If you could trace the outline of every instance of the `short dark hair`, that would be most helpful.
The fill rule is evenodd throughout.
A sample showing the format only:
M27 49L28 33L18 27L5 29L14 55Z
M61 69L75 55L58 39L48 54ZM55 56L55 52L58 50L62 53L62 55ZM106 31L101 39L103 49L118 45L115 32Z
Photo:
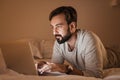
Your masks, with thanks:
M75 9L73 7L69 6L62 6L60 7L59 7L52 11L49 16L49 20L51 21L51 19L55 16L59 14L64 14L68 25L69 24L72 22L76 22L77 24L77 13Z

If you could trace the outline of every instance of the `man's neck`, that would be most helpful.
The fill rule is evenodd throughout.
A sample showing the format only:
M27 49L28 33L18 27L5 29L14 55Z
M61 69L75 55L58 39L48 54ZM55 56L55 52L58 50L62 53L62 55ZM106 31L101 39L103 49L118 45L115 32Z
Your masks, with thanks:
M71 51L74 49L77 38L77 32L75 32L67 42L69 47Z

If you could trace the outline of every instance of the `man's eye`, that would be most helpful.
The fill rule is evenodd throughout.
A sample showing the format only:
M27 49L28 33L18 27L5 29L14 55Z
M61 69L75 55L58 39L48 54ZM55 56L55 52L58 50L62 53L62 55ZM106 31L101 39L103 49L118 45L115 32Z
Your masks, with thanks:
M63 26L61 25L56 26L59 28L60 28Z

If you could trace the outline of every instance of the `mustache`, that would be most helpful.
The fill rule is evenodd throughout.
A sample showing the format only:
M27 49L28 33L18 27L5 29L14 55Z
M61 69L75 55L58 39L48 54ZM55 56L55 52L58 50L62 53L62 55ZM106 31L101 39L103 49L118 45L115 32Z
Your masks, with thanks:
M59 34L55 34L55 37L59 37L57 36L61 37L63 37Z

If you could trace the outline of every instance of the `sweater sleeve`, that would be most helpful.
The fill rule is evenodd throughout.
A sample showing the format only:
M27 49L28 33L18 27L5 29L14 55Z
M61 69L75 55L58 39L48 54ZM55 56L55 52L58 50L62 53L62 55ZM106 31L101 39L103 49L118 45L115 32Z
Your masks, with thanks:
M62 50L60 48L60 44L56 43L58 42L56 40L53 48L53 53L51 62L60 64L64 63L64 59L62 55L60 54L62 54Z
M102 44L102 43L98 37L93 33L91 33L85 36L85 45L86 43L85 50L85 55L84 56L85 60L84 58L85 66L85 70L83 72L85 76L92 76L102 78L103 74L102 70L103 72L103 58L102 54L105 52L104 47Z

